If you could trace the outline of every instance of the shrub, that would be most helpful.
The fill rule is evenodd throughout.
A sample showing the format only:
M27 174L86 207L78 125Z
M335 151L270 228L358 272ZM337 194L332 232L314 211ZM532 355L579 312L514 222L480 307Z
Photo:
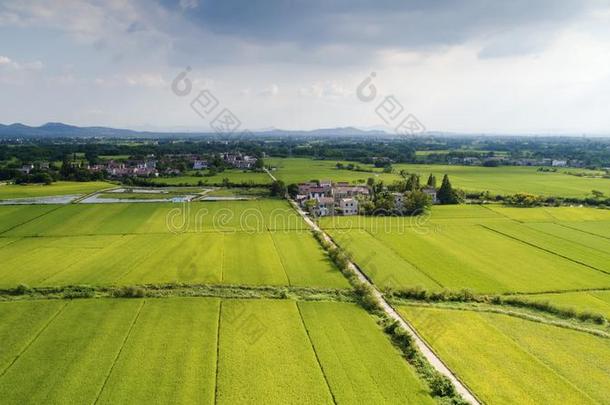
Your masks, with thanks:
M438 373L431 374L429 381L429 385L434 396L445 397L450 397L456 395L455 388L449 379L445 376Z
M95 291L92 287L86 286L78 286L74 287L70 287L65 290L62 294L63 298L71 299L86 298L91 298L95 296Z
M376 312L380 312L382 309L379 300L375 294L373 288L369 285L365 283L359 282L355 282L354 290L358 302L362 307L368 311Z
M146 296L146 290L143 288L135 286L125 286L113 291L112 294L114 297L129 298L141 298Z
M32 291L30 287L28 285L24 284L20 284L15 288L13 290L13 294L16 295L24 295L28 294Z

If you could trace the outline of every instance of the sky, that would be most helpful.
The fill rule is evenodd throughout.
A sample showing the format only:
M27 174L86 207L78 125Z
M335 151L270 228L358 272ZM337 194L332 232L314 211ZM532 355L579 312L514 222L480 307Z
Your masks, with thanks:
M109 0L101 1L37 0L0 0L0 123L21 122L33 126L55 121L84 126L105 126L153 130L208 130L229 114L238 131L270 129L308 129L352 126L396 131L414 121L418 130L497 134L610 134L610 1L529 0L499 1L471 0L311 0L307 1Z

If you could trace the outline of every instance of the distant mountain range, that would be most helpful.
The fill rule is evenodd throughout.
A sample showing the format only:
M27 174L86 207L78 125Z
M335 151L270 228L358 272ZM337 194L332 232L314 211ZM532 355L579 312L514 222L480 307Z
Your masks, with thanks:
M191 132L181 131L175 132L153 131L142 131L105 127L81 127L55 122L51 122L37 127L16 123L8 125L0 124L0 138L36 138L53 137L76 138L91 138L95 137L102 138L140 138L183 137L209 136L215 134L211 132ZM248 132L255 135L270 135L281 136L285 135L308 136L326 136L330 135L341 136L389 136L387 132L378 129L364 130L353 127L344 127L340 128L329 128L304 131L297 131L277 129L268 129ZM238 130L232 135L239 135L244 133Z

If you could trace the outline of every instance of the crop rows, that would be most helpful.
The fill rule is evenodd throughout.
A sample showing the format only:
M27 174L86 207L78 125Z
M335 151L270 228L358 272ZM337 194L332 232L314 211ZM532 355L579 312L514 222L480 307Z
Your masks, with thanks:
M484 402L492 404L511 403L607 403L610 380L610 345L608 339L577 331L511 317L506 315L458 310L404 306L399 311L412 323L443 359L477 394Z
M42 402L49 403L84 402L115 403L120 402L143 403L155 402L200 403L333 403L333 399L339 403L395 403L400 402L433 403L426 389L380 331L372 318L354 304L256 300L226 300L198 298L141 299L108 299L65 301L29 301L0 304L0 332L4 349L0 357L0 395L5 403Z

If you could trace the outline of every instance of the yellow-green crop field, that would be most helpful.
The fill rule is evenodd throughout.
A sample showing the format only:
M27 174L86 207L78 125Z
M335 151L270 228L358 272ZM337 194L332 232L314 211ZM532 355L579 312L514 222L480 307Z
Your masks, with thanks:
M63 301L31 301L0 303L0 336L4 345L0 357L0 396L4 404L41 403L201 403L205 404L288 403L405 403L434 404L426 389L369 315L354 304L260 300L222 300L214 298L166 298L162 299L102 299Z
M0 200L6 200L20 198L27 198L53 196L66 195L85 195L100 190L113 187L115 185L104 182L81 182L60 181L47 185L0 185Z
M570 308L578 311L585 312L600 313L610 320L610 291L606 290L590 290L592 291L572 292L546 294L524 295L519 296L519 298L525 298L531 301L543 302L547 302L561 308Z
M194 185L204 184L205 185L221 185L225 179L234 184L248 183L260 185L261 184L270 184L272 179L264 172L258 172L246 171L235 169L229 169L211 176L195 176L193 172L192 174L187 173L184 175L172 177L160 177L152 179L152 183L159 183L173 185L181 184Z
M122 285L165 283L283 285L343 288L349 285L314 239L302 220L284 200L258 200L254 201L232 201L179 204L158 203L78 204L59 206L0 206L0 287L13 287L21 283L33 286L56 286L69 284Z
M464 206L444 207L433 207L430 216L415 218L364 217L323 218L320 223L338 243L349 251L357 263L378 285L397 288L421 286L433 290L467 288L479 293L533 293L610 288L610 240L599 230L610 221L610 211L590 208L558 208L510 209L481 206Z
M542 404L560 403L573 404L597 404L608 403L608 388L610 384L610 339L575 330L523 319L503 314L409 306L402 306L399 310L417 329L423 337L467 386L471 388L484 403L495 404L523 403Z
M503 195L523 192L537 195L569 197L584 197L591 194L591 190L599 190L610 196L610 179L574 176L561 172L539 172L537 167L522 167L508 166L492 167L445 165L393 164L393 173L383 173L381 169L366 164L354 163L371 172L359 172L336 168L337 160L315 160L304 158L273 158L265 161L277 168L273 175L287 183L297 183L317 179L329 179L335 181L364 182L370 177L389 183L400 179L400 170L419 174L425 179L431 172L440 180L444 174L448 174L454 187L473 192L488 191L493 194L499 194Z

